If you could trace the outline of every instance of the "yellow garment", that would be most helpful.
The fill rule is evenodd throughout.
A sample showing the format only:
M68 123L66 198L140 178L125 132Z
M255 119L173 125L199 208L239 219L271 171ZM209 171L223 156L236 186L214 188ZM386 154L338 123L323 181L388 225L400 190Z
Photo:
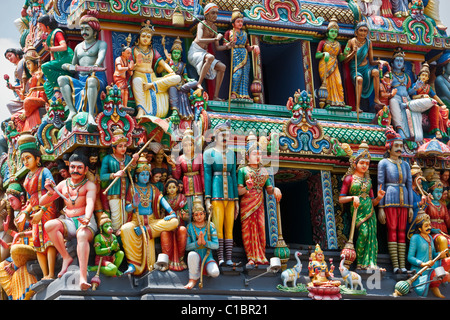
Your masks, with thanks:
M0 262L0 284L8 296L9 299L16 300L29 300L35 293L29 288L37 282L36 278L27 271L26 264L16 270L13 275L9 275L5 268L10 262L6 261Z
M213 215L212 216L212 221L216 227L217 234L219 239L233 239L233 231L235 210L235 201L225 200L215 200L211 202Z

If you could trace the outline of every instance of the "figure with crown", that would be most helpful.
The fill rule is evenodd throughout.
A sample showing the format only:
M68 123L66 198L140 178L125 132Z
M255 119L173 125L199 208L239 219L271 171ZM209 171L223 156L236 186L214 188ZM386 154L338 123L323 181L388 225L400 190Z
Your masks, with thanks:
M166 63L158 51L152 47L152 39L154 32L154 28L148 19L142 25L137 43L132 49L132 55L135 65L131 80L133 93L136 103L137 113L136 118L138 119L145 115L150 115L162 118L168 117L169 109L169 96L168 91L170 87L175 86L181 81L181 77L175 73L171 67ZM167 74L162 77L157 77L156 73L166 72Z
M268 171L261 165L261 148L257 138L252 132L247 138L246 150L245 153L247 164L238 170L238 192L240 196L240 213L242 233L242 239L248 262L246 266L247 270L253 268L257 265L267 265L268 261L265 254L266 240L264 198L264 189L269 194L274 194L278 203L281 199L281 191L272 185Z
M113 136L111 144L112 149L112 153L105 156L101 162L100 175L100 180L103 182L114 183L107 192L107 200L109 207L110 217L112 221L112 227L117 236L119 232L122 225L128 221L128 214L125 209L127 191L130 185L130 181L138 160L139 155L135 154L131 158L127 153L127 149L130 144L129 140L124 134L122 129L116 128L113 133ZM131 162L131 163L127 170L125 170L126 166ZM117 181L114 179L119 178Z
M403 141L401 136L390 128L386 130L386 153L384 157L378 164L378 187L385 192L385 196L380 200L379 205L378 218L381 224L386 224L388 241L388 249L394 270L394 273L403 273L407 272L406 265L406 229L407 221L412 221L413 213L413 195L411 169L409 163L401 159L403 148Z
M156 261L155 256L155 239L161 236L161 232L174 230L179 226L179 221L176 214L167 201L156 187L150 183L151 169L146 158L140 156L135 172L136 182L128 189L126 211L132 214L131 221L124 224L121 228L121 237L127 261L128 261L128 267L124 274L140 275L146 271L151 271ZM166 216L162 218L162 208L167 212Z
M356 215L355 226L358 230L359 234L356 244L356 251L357 269L377 269L378 244L377 237L377 221L374 208L385 195L385 191L381 189L381 184L379 187L376 198L374 198L371 179L369 173L369 168L371 157L367 143L362 142L357 153L350 158L350 166L347 172L344 176L341 191L339 198L339 203L346 203L353 202L350 208L351 216Z

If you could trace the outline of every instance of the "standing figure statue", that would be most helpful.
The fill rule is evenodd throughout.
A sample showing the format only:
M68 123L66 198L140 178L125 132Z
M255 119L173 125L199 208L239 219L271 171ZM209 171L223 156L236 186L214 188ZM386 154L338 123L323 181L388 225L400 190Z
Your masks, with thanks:
M103 66L106 57L107 47L107 42L97 39L101 30L100 24L97 18L97 12L90 11L80 19L80 23L81 35L84 40L75 47L73 59L71 64L63 64L62 69L74 72L79 72L78 78L63 75L58 78L58 83L63 97L66 103L69 113L67 120L71 122L73 117L79 112L85 111L89 113L88 120L89 124L96 127L95 117L98 112L102 111L102 105L100 93L106 89L107 81Z
M140 275L146 271L152 271L156 262L155 253L155 239L161 236L162 232L175 230L178 226L179 222L175 213L158 189L149 183L151 172L150 166L145 158L141 157L138 164L135 172L136 178L136 183L128 189L126 211L132 213L132 219L121 227L121 237L126 258L128 262L128 267L124 274ZM163 209L169 214L162 218L162 209Z
M385 196L380 200L378 216L379 222L387 225L388 249L394 270L394 273L402 273L407 271L405 262L406 256L406 231L407 221L411 222L413 215L413 195L411 169L409 164L401 159L403 147L403 142L401 136L392 129L386 130L386 153L385 158L380 161L378 165L378 185L381 190L385 191Z
M205 202L206 210L212 214L212 220L216 228L219 241L218 258L220 265L226 262L226 266L233 266L232 256L233 242L233 233L234 221L237 217L239 213L239 199L237 187L236 164L236 160L234 152L227 145L230 135L231 124L228 121L218 125L214 128L214 134L215 138L213 146L208 146L204 152L203 157L205 193Z
M257 55L261 54L259 46L254 45L250 45L248 34L243 29L243 15L238 8L234 8L231 17L231 22L233 29L226 32L224 36L225 39L233 44L232 51L232 59L231 64L232 68L232 77L230 95L230 99L243 100L253 101L248 92L249 90L251 60L249 54L252 50Z
M113 134L111 146L112 146L112 154L109 154L104 157L101 163L100 174L100 180L105 183L108 182L108 185L118 178L107 192L107 199L109 207L110 217L112 221L112 227L116 235L119 235L120 229L124 223L128 222L128 214L125 209L126 201L126 197L133 172L137 164L138 156L136 153L131 157L126 154L129 142L127 137L123 133L122 129L116 129ZM131 164L127 170L124 169L131 161Z
M316 59L320 59L318 69L319 67L319 72L322 82L322 86L326 85L327 93L327 97L323 105L336 106L345 106L343 85L338 63L344 60L345 56L342 52L340 43L336 39L339 32L339 26L335 17L333 17L329 22L326 33L326 39L320 41L315 55Z
M351 165L343 179L343 183L339 199L339 203L346 203L353 202L350 210L351 216L356 215L355 226L358 230L359 235L356 244L356 251L357 269L361 270L368 269L378 269L377 262L378 252L377 229L377 221L374 208L384 196L385 192L379 188L376 199L374 197L371 179L369 173L369 168L371 157L369 152L367 143L363 142L359 147L358 151L350 160Z
M247 137L246 152L247 165L238 169L238 190L240 197L240 207L243 243L248 262L245 268L249 269L253 268L257 265L266 265L269 263L266 257L265 252L266 242L264 189L269 194L274 194L277 202L281 201L281 191L277 188L273 186L269 177L269 172L261 165L261 150L257 138L252 134Z
M116 58L115 63L115 71L113 75L114 82L121 91L122 105L125 107L127 107L129 96L129 88L128 81L132 74L135 67L134 62L131 58L132 49L127 45L122 45L121 54L120 56Z
M223 63L216 59L214 55L208 53L208 45L212 43L217 51L222 51L231 48L232 45L230 41L225 45L220 45L219 42L223 37L223 35L217 33L217 26L214 24L217 19L219 9L217 5L213 3L208 3L204 9L204 14L205 20L198 24L196 36L188 51L188 60L191 65L195 67L199 76L198 82L198 86L200 89L205 78L206 79L211 80L216 79L214 95L212 100L220 100L219 95L220 88L222 84L226 67Z
M47 194L40 198L39 202L42 207L52 203L62 195L65 204L64 215L49 221L45 225L45 229L54 245L63 259L62 267L58 277L62 277L68 270L68 267L72 264L73 259L66 247L65 240L70 240L76 238L77 244L77 254L80 274L79 283L81 290L88 290L91 286L87 279L88 263L91 243L98 229L94 214L94 208L96 193L96 185L87 179L86 174L88 170L88 158L82 154L74 153L69 157L69 169L70 177L62 181L56 187L51 179L47 179L45 183L46 190L51 190Z
M148 19L142 25L136 46L132 48L132 56L135 63L135 67L132 77L132 89L136 104L137 112L136 118L138 119L145 115L150 115L162 118L167 118L169 111L169 96L168 91L170 87L175 86L181 81L181 77L175 73L169 65L164 61L159 52L152 47L152 39L154 32L154 28ZM168 72L164 77L157 77L155 73Z
M450 106L450 51L446 50L437 61L436 76L435 82L434 82L436 93L444 103L448 106Z
M58 209L54 203L50 203L46 206L40 204L40 199L48 193L45 184L48 180L54 182L53 177L49 169L41 166L41 155L36 143L35 137L28 134L22 134L18 141L23 164L29 171L23 182L23 186L27 193L27 204L26 211L30 214L33 234L33 245L36 250L38 261L43 274L43 279L55 279L56 249L45 227L47 223L58 217Z
M360 104L361 98L369 98L373 91L374 93L374 104L381 104L379 97L379 70L375 66L387 63L382 60L374 60L372 43L368 38L369 30L367 23L363 21L358 23L355 29L355 37L349 40L344 51L345 56L344 63L349 63L350 73L356 90L356 108L360 113Z
M46 14L38 18L38 26L41 31L48 34L45 42L43 42L43 48L50 53L51 60L41 65L42 71L47 80L44 86L46 95L51 99L55 92L59 92L58 77L64 75L70 76L71 74L69 71L62 68L63 64L68 64L72 63L73 57L73 50L68 45L63 31L57 27L58 25L57 21L54 19L53 15Z
M14 74L14 84L9 83L9 76L7 76L7 87L14 92L15 98L6 104L7 107L10 113L13 114L23 109L23 104L20 98L19 99L18 91L22 90L27 91L27 82L30 76L29 75L25 65L24 53L22 49L16 48L8 48L5 52L5 58L16 66Z

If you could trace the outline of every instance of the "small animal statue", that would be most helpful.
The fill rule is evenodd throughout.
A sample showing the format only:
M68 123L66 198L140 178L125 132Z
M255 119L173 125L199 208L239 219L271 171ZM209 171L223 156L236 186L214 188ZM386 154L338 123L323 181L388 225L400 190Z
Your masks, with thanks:
M302 269L302 265L300 260L301 252L297 251L295 253L295 257L297 261L297 264L292 268L287 269L281 273L281 278L284 286L287 286L287 282L292 282L294 288L295 287L299 276Z
M355 272L351 271L349 271L347 267L346 268L344 264L345 260L345 255L341 255L341 260L339 268L342 277L347 288L351 287L349 288L352 290L356 290L359 284L361 290L363 290L362 280L360 275ZM353 286L356 285L355 287Z

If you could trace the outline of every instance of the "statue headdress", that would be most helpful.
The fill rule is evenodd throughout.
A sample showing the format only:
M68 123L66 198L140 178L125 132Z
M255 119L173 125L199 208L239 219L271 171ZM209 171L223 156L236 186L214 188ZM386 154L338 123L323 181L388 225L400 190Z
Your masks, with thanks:
M223 131L230 130L231 126L231 122L228 120L226 120L226 121L218 125L214 128L214 135L216 135L220 132Z
M140 157L138 160L137 166L135 172L138 173L145 171L151 172L151 166L148 162L147 158L143 156L140 156Z
M178 37L175 39L170 51L171 53L174 50L178 50L183 51L182 45L182 41L181 41L180 37Z
M34 46L29 46L26 51L24 55L24 58L25 60L38 61L40 60L40 56L36 50Z
M421 69L419 73L420 76L421 73L425 73L424 72L428 74L429 76L430 74L430 68L428 63L426 62L425 61L422 65Z
M340 30L339 29L338 21L335 16L333 16L330 20L330 21L327 27L327 31L331 29L336 29Z
M414 162L412 166L411 167L411 175L413 176L417 174L422 174L422 170L420 166L416 163L418 162Z
M212 9L217 8L218 10L218 6L216 4L212 3L208 3L204 8L204 15L207 15Z
M394 60L397 57L401 57L405 58L405 53L401 47L397 47L394 52L393 57Z
M18 147L20 151L21 154L25 152L29 152L36 156L40 156L40 152L36 141L36 137L34 136L29 132L22 132L18 140Z
M443 184L440 178L440 175L435 171L430 182L430 185L428 191L431 192L435 189L438 188L443 188Z
M388 128L385 133L386 139L386 143L385 145L386 149L390 149L394 141L403 141L402 137L395 131L391 128Z
M6 192L7 195L12 195L16 197L20 197L23 193L24 195L24 190L21 184L17 182L13 182L9 184L7 189Z
M193 207L192 212L205 212L202 202L201 198L197 197L195 197L193 201Z
M240 12L239 8L235 7L234 6L231 16L231 21L232 23L236 20L240 18L243 18L244 17L242 13Z
M182 143L184 143L186 141L190 141L194 142L194 133L192 129L188 127L189 128L186 128L183 134Z
M350 161L351 164L356 163L361 159L366 159L370 160L371 159L371 155L369 151L369 147L365 140L360 145L358 151L351 156Z
M115 146L122 142L128 142L128 138L124 135L123 130L119 128L118 128L113 131L113 135L111 144L114 146Z
M148 19L143 22L142 21L140 32L141 33L145 31L153 34L153 33L155 30L149 19Z
M95 31L100 32L101 30L100 23L98 19L98 11L92 10L88 11L87 12L87 13L80 18L80 25L83 24L87 24Z

